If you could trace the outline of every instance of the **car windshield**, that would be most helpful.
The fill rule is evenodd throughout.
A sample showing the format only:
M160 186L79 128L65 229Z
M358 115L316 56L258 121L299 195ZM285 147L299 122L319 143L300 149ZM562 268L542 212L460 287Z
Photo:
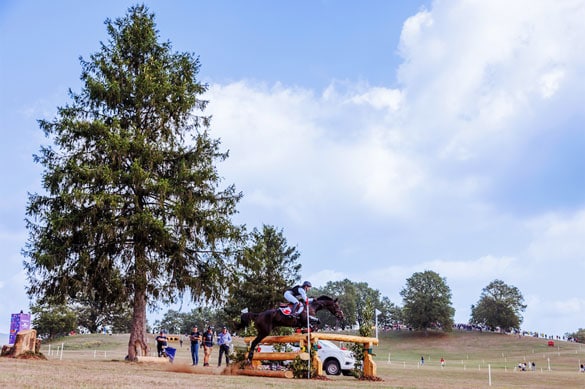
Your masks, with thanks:
M327 340L320 340L319 343L320 343L322 347L329 348L339 349L339 347L332 342Z

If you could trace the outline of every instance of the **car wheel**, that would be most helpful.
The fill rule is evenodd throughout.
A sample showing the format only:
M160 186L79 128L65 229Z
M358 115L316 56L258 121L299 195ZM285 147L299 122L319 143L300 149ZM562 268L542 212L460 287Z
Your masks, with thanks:
M338 361L334 359L329 359L324 362L323 367L324 371L329 375L339 375L341 372L340 366Z

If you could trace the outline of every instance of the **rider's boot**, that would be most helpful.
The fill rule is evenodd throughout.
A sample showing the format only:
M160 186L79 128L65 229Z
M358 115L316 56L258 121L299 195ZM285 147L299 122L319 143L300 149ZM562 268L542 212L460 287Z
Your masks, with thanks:
M298 302L294 304L292 310L292 316L296 318L299 318L303 308L300 302Z

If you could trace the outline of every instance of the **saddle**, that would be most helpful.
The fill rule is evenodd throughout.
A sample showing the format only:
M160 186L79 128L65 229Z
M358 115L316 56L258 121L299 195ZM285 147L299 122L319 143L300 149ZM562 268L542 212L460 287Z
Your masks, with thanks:
M279 309L281 313L287 316L291 316L293 314L293 310L294 304L292 303L285 303L281 302L279 305L278 309ZM318 318L313 316L309 316L310 323L313 324L319 324L320 320ZM300 311L302 312L301 313L305 310L304 309Z
M287 316L289 316L293 314L293 304L291 303L285 303L281 302L279 305L278 309L282 312L281 313Z

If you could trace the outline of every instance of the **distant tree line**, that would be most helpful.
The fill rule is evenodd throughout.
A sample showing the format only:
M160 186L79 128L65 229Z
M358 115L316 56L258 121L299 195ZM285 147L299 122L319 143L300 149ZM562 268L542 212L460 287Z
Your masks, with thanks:
M283 291L297 283L301 269L297 248L288 245L283 232L272 226L264 225L261 230L255 229L248 235L246 249L241 251L234 273L238 275L226 289L223 303L202 304L188 312L169 310L149 327L152 331L163 330L169 332L187 334L195 324L200 328L226 326L231 327L244 309L257 312L276 307L283 299ZM321 287L314 287L309 294L314 297L327 295L338 298L346 318L341 322L325 312L318 312L322 325L332 328L347 328L357 325L362 328L372 316L368 309L372 307L378 311L378 325L382 328L406 327L413 330L426 331L432 329L436 330L451 331L453 324L454 310L451 305L451 292L444 278L434 271L414 272L400 292L404 303L400 307L364 282L356 282L346 279L339 281L329 281ZM79 325L93 332L106 326L117 332L127 332L132 324L130 306L110 306L106 309L88 301L84 304L77 301L70 305L57 305L52 308L36 305L33 311L36 315L34 323L44 335L50 337L75 330ZM472 306L470 324L483 326L491 330L510 331L519 329L522 318L520 312L526 308L521 294L517 288L507 285L502 280L494 280L484 288L477 304Z

